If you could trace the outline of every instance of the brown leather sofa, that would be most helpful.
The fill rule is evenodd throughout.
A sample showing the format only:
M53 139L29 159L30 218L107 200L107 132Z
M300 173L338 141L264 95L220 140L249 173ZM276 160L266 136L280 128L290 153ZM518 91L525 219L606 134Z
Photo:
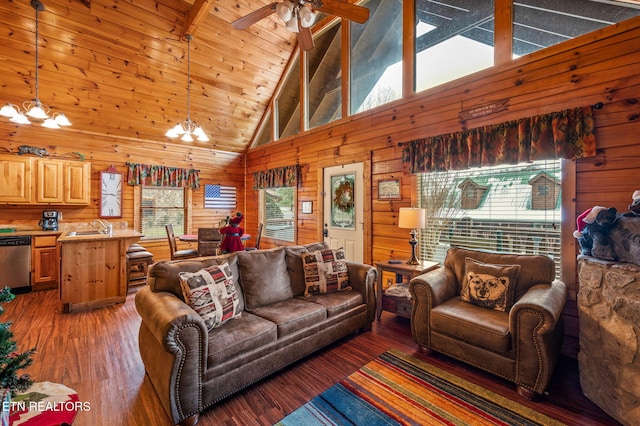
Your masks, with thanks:
M515 383L520 395L535 400L545 391L554 371L562 340L563 330L561 315L568 294L564 282L555 280L555 265L551 258L541 255L521 255L478 251L454 247L449 249L442 267L414 278L410 282L410 291L413 301L411 324L413 338L423 352L427 354L434 350L465 362ZM520 265L515 282L512 307L503 312L492 308L470 303L461 299L463 280L469 265L477 262L467 261L468 258L490 265Z
M375 315L375 295L376 269L369 265L347 262L350 289L305 297L305 282L301 253L328 248L324 243L303 246L249 251L217 256L155 263L148 271L148 286L139 290L135 297L136 307L142 319L139 332L139 350L148 376L171 420L176 424L191 425L196 423L200 412L233 393L353 332L369 329ZM210 329L200 315L185 302L178 273L193 273L227 262L237 285L239 316Z

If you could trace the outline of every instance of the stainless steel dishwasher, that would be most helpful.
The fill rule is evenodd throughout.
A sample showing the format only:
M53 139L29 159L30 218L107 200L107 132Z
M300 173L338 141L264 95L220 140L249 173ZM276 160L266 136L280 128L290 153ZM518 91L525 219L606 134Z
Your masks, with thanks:
M31 263L31 236L0 236L0 288L8 287L12 288L14 293L29 291L31 287L30 279Z

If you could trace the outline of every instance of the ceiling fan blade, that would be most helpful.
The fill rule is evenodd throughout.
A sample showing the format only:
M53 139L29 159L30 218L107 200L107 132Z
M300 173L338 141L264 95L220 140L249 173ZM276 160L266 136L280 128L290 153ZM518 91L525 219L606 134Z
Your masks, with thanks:
M311 30L310 28L306 28L302 27L298 33L298 43L302 51L306 51L310 50L314 48L314 43Z
M342 1L336 0L322 0L322 6L314 9L324 13L329 14L362 24L368 20L369 16L369 9L365 7L359 6Z
M270 4L256 10L238 19L231 24L236 29L245 29L257 22L265 18L274 13L276 8L277 2L274 2Z

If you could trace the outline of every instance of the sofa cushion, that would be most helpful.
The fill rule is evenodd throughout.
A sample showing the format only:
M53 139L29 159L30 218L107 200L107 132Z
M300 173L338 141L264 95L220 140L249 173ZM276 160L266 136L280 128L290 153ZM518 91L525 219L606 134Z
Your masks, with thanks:
M509 330L509 314L504 312L491 309L487 309L462 301L458 298L453 298L433 308L430 315L431 328L433 332L453 337L458 340L463 340L473 345L489 349L494 352L507 353L511 348L512 337Z
M217 327L240 314L238 309L239 303L235 282L228 263L224 262L220 265L213 265L193 273L189 272L180 272L179 277L185 301L202 317L209 330Z
M218 364L225 362L233 358L250 351L255 348L263 346L277 339L277 329L276 324L265 319L247 312L243 312L240 316L232 321L230 321L210 332L208 338L208 365L212 366Z
M352 290L346 290L344 291L313 295L307 297L301 296L300 298L303 300L319 304L326 308L328 317L331 317L347 311L364 303L363 295L359 292Z
M552 258L546 255L533 255L529 254L523 255L467 249L459 247L453 247L448 250L443 266L454 271L459 286L462 283L464 274L465 265L464 258L469 257L485 263L497 264L522 265L515 288L514 300L518 300L532 286L539 283L551 283L555 278L555 264Z
M229 264L232 274L236 279L236 290L239 294L239 311L244 310L244 299L242 294L242 290L238 284L239 271L238 266L237 255L233 253L213 257L209 257L197 259L192 259L168 261L161 261L154 264L150 267L148 272L149 278L147 282L152 291L157 292L164 291L172 293L184 301L182 289L179 277L179 272L196 272L204 268L226 262Z
M350 289L349 282L349 276L344 249L333 250L331 249L319 250L303 254L302 259L304 267L305 282L306 288L304 295L319 294Z
M465 274L463 280L461 294L461 300L471 303L478 306L494 309L499 311L508 312L513 304L514 293L517 277L521 267L517 265L487 264L467 257L465 260Z
M260 306L267 305L293 298L293 291L291 287L289 275L285 258L285 251L283 247L271 250L258 250L243 252L238 252L238 258L241 280L241 284L245 298L246 309L253 309Z
M265 306L261 306L251 310L252 313L272 322L277 325L278 333L278 338L282 337L313 325L327 318L327 312L326 308L318 304L295 298Z
M304 294L306 287L305 283L304 270L301 254L312 251L328 249L329 247L326 242L318 242L305 245L289 246L285 247L287 265L291 281L291 285L295 296L299 296Z

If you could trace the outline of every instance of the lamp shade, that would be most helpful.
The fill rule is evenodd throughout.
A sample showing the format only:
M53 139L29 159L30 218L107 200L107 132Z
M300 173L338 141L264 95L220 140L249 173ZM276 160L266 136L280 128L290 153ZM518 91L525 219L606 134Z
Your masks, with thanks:
M426 214L426 210L419 208L400 208L399 211L398 227L402 228L411 229L420 229L424 228L425 224Z

